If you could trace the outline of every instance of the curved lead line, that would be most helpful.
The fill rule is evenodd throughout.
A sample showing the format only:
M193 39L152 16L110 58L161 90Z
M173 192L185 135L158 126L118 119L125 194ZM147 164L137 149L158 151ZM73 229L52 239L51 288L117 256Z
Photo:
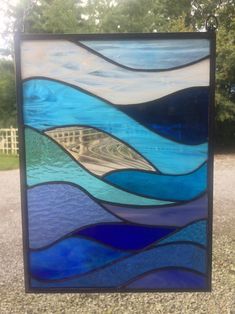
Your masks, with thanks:
M96 127L92 126L92 127L88 125L84 124L75 124L59 126L55 126L47 128L42 131L41 131L26 124L25 127L27 127L31 128L36 131L40 132L43 134L47 135L47 132L49 132L61 127L61 128L72 127L89 127L100 132L102 132L107 135L120 142L127 147L132 150L137 154L139 155L152 167L153 171L158 172L156 173L161 173L152 163L132 146L123 140L117 137L116 136ZM53 138L49 137L53 140L54 142ZM100 177L102 177L101 175Z
M109 185L113 186L115 188L131 194L149 199L154 200L172 202L170 203L175 203L179 204L181 202L185 202L180 200L178 200L164 199L151 197L140 193L131 192L123 187L120 187L114 183L110 182L105 180L104 176L101 176L97 175L91 171L80 162L68 151L53 138L46 133L46 131L42 132L38 131L38 130L28 126L28 127L37 132L45 136L61 148L64 152L70 156L72 160L74 160L79 166L98 179ZM190 201L192 201L200 197L205 194L206 191L203 191L203 192L190 199ZM200 168L206 163L202 163L204 164L198 168ZM196 171L195 169L192 173L195 171ZM185 201L186 203L188 200Z
M107 203L103 203L104 206L112 212L121 217L127 220L132 223L139 223L147 225L171 225L180 227L197 220L206 219L208 215L208 201L206 195L204 197L200 198L191 202L176 204L172 206L166 206L162 207L160 206L153 208L141 208L137 206L117 206Z
M103 176L104 180L113 184L117 187L124 188L130 192L134 192L138 195L170 200L175 202L180 201L192 200L204 194L207 187L207 167L208 166L204 165L196 171L189 175L188 174L180 176L165 176L160 174L150 173L143 172L139 170L135 170L129 171L125 169L121 169L112 174L108 173ZM179 189L183 187L182 191Z
M209 58L181 69L169 71L152 73L148 72L140 72L139 75L135 72L121 68L106 61L83 48L76 45L70 42L61 40L47 41L35 40L22 42L21 50L22 78L25 79L31 77L42 76L66 82L83 88L109 101L120 105L140 103L157 99L181 89L197 86L209 86Z
M121 218L106 207L108 205L118 206L126 208L130 208L130 209L134 207L140 209L154 209L154 210L171 207L172 208L176 207L180 205L186 205L191 203L191 201L186 201L178 202L175 204L170 203L172 204L158 205L130 205L118 203L116 203L109 201L102 201L96 198L81 186L75 183L66 181L49 181L45 182L41 182L27 187L28 190L44 185L57 184L67 184L75 187L81 190L86 194L95 202L109 212L118 218L122 220L130 223L135 224L135 223L131 222L123 218ZM143 225L140 223L136 223L137 225ZM200 197L199 197L194 200L200 199ZM206 196L206 193L202 194Z
M60 242L69 238L78 238L85 239L103 246L104 247L120 252L128 252L128 250L122 250L115 247L102 242L97 240L94 238L88 236L80 235L75 235L73 234L77 231L72 231L72 232L64 236L49 244L45 246L41 247L33 248L29 247L29 248L31 252L38 252L43 251L49 249ZM93 225L88 225L86 226L85 226L78 230L82 230L88 227ZM96 225L100 225L98 224L93 224ZM129 251L132 252L133 250ZM101 222L100 224L102 224Z
M49 137L52 141L58 144L59 144L64 151L70 155L73 160L77 162L79 165L98 178L107 183L110 184L118 189L121 189L127 192L132 193L136 195L148 198L160 200L165 200L173 202L185 201L184 200L178 199L169 198L169 197L166 199L162 199L158 197L150 196L145 193L135 192L136 191L131 191L127 188L120 186L114 182L111 181L106 179L106 176L111 174L112 173L116 173L120 172L121 173L126 171L128 169L120 170L122 169L110 171L101 176L91 169L85 164L74 156L71 151L67 149L55 138L51 135L50 135L49 131L44 132L40 133L45 135ZM205 191L204 191L190 198L191 201L199 197L204 194ZM145 173L153 174L153 172L151 171L143 170L138 170L138 172ZM164 177L172 177L169 175L164 175ZM182 175L183 177L188 176L190 175L188 174L184 175ZM136 169L131 169L132 171L136 171ZM57 131L60 128L56 128Z
M161 175L165 177L172 177L183 176L187 176L192 174L198 170L202 167L207 164L208 160L207 160L204 162L196 168L190 172L189 172L186 174L167 174L161 173L156 171L156 174ZM122 170L123 169L112 170L107 173L108 176L108 174L116 173L124 171L133 171L133 172L137 170L137 169L131 168L127 168ZM152 174L155 172L143 169L138 169L138 171L141 172L151 174ZM105 177L106 175L106 174L105 174L100 177Z
M147 249L149 249L163 245L167 244L180 243L186 243L197 244L201 247L206 249L207 246L202 244L201 243L189 240L179 240L168 242L163 242L164 241L171 238L178 233L179 233L189 227L199 222L208 221L204 219L199 219L201 220L194 221L183 226L184 227L166 226L157 226L143 225L143 227L148 228L153 228L153 227L165 229L176 229L169 234L164 236L161 238L151 243L140 249L126 250L119 249L111 245L106 244L101 241L97 240L94 238L82 235L79 235L79 232L86 229L94 226L105 225L129 225L140 226L142 225L133 224L125 221L123 222L118 223L112 222L103 222L91 224L82 227L75 230L74 230L53 242L45 246L36 248L30 248L31 251L39 251L47 249L51 247L59 242L64 240L70 237L79 237L90 240L97 243L116 250L119 251L135 252L137 253Z
M178 206L190 204L192 202L200 199L204 196L206 196L208 191L207 190L199 196L192 200L183 201L179 201L175 203L168 204L162 205L136 205L126 204L116 203L109 201L101 201L104 207L106 203L108 205L119 206L125 208L130 208L143 209L143 208L148 209L155 209L170 208L168 207L173 208ZM37 186L37 183L36 185L33 186Z
M149 130L155 133L175 142L193 146L196 145L201 144L206 141L208 136L206 131L207 127L209 100L209 87L201 86L191 87L174 92L155 100L138 104L126 104L125 106L112 104L117 108L137 122ZM190 115L194 117L189 126L185 125L185 120L182 127L182 136L184 140L177 135L176 130L174 131L170 127L170 133L167 132L161 129L161 126L167 126L167 120L169 124L173 124L169 115L169 110L173 112L181 112L181 117ZM194 136L199 136L195 142L191 139L187 138L186 134L186 130ZM199 129L199 125L204 126L203 136L195 133ZM179 117L177 117L173 114L174 119L176 118L175 123L182 124ZM196 116L200 114L200 120L196 121ZM159 113L163 120L159 120ZM197 130L190 129L194 126ZM197 106L194 105L198 102Z
M35 277L39 277L42 279L57 280L84 273L106 264L128 254L127 253L109 249L102 245L83 238L71 237L63 241L48 249L37 252L30 252L30 255L29 255L32 273Z
M103 222L91 224L86 225L74 230L63 236L45 246L35 248L31 247L30 248L31 251L41 251L47 249L64 240L71 237L79 237L87 239L93 241L113 249L118 250L116 251L138 252L151 246L156 245L159 241L164 240L168 238L168 236L173 235L178 231L182 230L184 227L180 228L172 226L153 226L147 225L133 224L127 221L124 221L119 223L111 222ZM111 245L107 244L92 237L81 235L78 233L81 231L91 227L100 226L107 225L115 225L113 226L119 225L136 226L143 227L151 229L153 228L160 229L171 229L175 230L173 231L169 234L165 236L164 236L158 240L154 241L151 243L140 249L131 249L129 250L119 249Z
M108 213L109 213L120 220L126 224L136 226L141 226L147 228L147 227L166 228L174 228L180 230L178 226L173 224L169 225L169 220L168 218L168 223L165 223L165 225L153 224L153 220L151 218L150 220L150 224L147 225L141 220L137 223L131 221L122 217L121 215L117 215L111 211L107 208L107 202L105 206L90 194L85 190L81 187L80 187L75 184L67 182L61 181L62 182L57 182L41 183L35 186L28 188L28 191L35 190L36 193L37 189L37 188L41 186L62 185L66 186L66 185L74 187L80 190L88 196L93 200L95 204L99 205L102 208ZM76 226L74 226L74 228L68 233L64 236L69 236L73 233L88 226L88 224L86 224L80 228L76 228ZM191 225L197 222L199 222L203 220L201 219L195 220L194 218L194 221L187 224L184 224L181 229ZM143 213L149 210L149 208L144 207L140 208L139 206L138 211L142 211ZM159 209L158 207L154 207L153 210L154 213L157 214ZM161 207L160 210L164 209L166 210L170 207L166 205L165 207ZM104 220L102 222L94 224L92 225L105 224ZM28 203L29 207L29 212L30 210L30 203ZM61 236L55 238L61 239ZM28 202L30 200L29 196L28 198ZM108 224L112 224L110 221ZM45 223L43 227L46 227ZM164 237L161 239L164 240ZM130 207L130 211L131 213L131 209ZM172 232L172 236L174 235ZM50 242L53 243L54 241ZM32 245L31 248L33 248Z
M134 193L129 193L127 189L121 188L116 187L115 184L107 182L101 177L97 175L92 172L76 159L73 155L57 142L54 138L50 137L47 133L43 132L40 132L40 131L29 126L26 127L46 137L59 147L60 149L74 161L83 169L89 173L91 175L95 177L101 181L121 191L126 192L130 194L132 194L136 196L140 196L138 194ZM154 198L150 197L146 197L143 198L154 200ZM160 200L159 198L159 201L166 201L164 200ZM169 202L171 202L170 200Z
M23 80L23 84L24 83L36 80L49 81L61 84L72 88L97 99L109 105L123 115L128 117L129 120L134 122L139 125L148 132L155 135L165 139L166 141L174 143L179 144L186 147L191 146L199 146L204 144L206 143L198 144L187 144L180 142L175 139L169 137L157 132L150 129L140 122L136 120L121 110L119 105L118 105L107 100L106 99L99 96L88 91L88 90L84 89L79 86L74 85L67 82L42 76L33 76ZM76 126L87 127L92 128L98 131L105 133L110 136L128 146L145 159L147 159L133 147L118 137L98 127L93 126L93 125L77 123L76 124L72 123L70 124L65 124L56 126L52 126L44 129L44 131L48 131L61 127L72 127ZM151 165L154 168L159 171L149 160L147 160ZM161 99L169 97L168 96L168 95L164 97L161 97ZM145 105L145 103L141 103L138 105ZM169 95L172 95L178 93L176 92L171 94ZM194 88L200 87L202 86L197 86ZM129 104L125 105L129 106ZM154 102L155 100L151 101Z
M205 252L205 248L203 248L199 245L186 242L186 243L182 241L181 242L169 243L160 245L157 247L151 248L153 247L148 247L148 248L141 251L135 252L129 255L120 257L120 258L113 261L108 264L102 266L82 274L76 275L71 276L66 278L55 280L44 280L31 275L31 277L41 282L55 283L56 282L65 282L72 279L81 279L88 276L109 268L121 262L124 262L129 259L136 256L150 251L157 250L162 247L173 246L178 247L176 246L184 245L194 247L198 247L201 251Z
M132 146L126 142L112 134L109 133L97 127L86 125L88 124L70 124L66 125L66 124L62 126L55 126L47 128L42 131L39 130L34 128L29 125L25 125L25 127L27 127L31 128L36 131L40 132L43 134L48 135L47 132L62 128L78 127L91 128L98 131L103 133L120 142L131 150L133 150L135 153L140 155L153 169L154 170L152 171L141 169L138 171L149 173L153 173L153 171L157 173L166 176L176 176L189 175L196 171L205 165L208 161L207 159L200 165L191 171L186 173L187 174L166 174L161 172L145 157ZM121 170L112 170L108 172L109 174L114 173L119 171ZM127 168L125 170L133 171L137 170L132 168ZM105 177L105 173L104 175L100 175L99 177ZM174 142L179 143L173 140L171 140ZM52 140L54 139L49 136ZM187 146L186 144L182 144L186 146ZM159 134L159 136L163 136ZM190 145L188 145L188 146L192 146Z
M83 43L80 41L70 40L72 43L85 49L93 54L98 56L99 57L110 63L120 67L127 70L135 72L163 72L175 70L184 68L185 67L195 64L208 58L209 58L210 55L208 54L203 57L199 58L195 60L179 66L169 67L171 68L157 69L159 68L153 69L149 69L135 68L127 66L116 61L100 53L96 50Z
M25 131L30 130L36 134L41 136L45 138L55 145L59 150L63 151L66 157L67 157L79 167L83 170L90 176L96 179L107 187L110 186L118 192L123 193L122 197L127 196L132 198L132 201L130 198L128 202L130 205L130 202L134 205L137 201L141 203L146 203L149 199L150 205L152 201L152 205L157 205L172 204L172 202L163 200L159 200L152 198L146 197L142 197L136 194L127 192L123 189L117 188L112 184L108 183L104 181L100 177L95 175L88 170L82 165L72 156L62 147L54 140L47 135L31 127L27 126ZM55 181L59 181L55 179L53 180L49 180L46 182ZM28 184L30 185L34 185L38 183L33 183L35 184ZM103 199L101 199L97 197L97 198L101 200Z
M172 174L185 174L191 171L205 162L207 150L207 143L194 146L176 143L161 136L149 130L137 123L132 119L115 108L111 107L105 102L96 97L89 95L89 93L70 86L66 89L67 84L62 84L54 80L43 79L31 79L25 83L25 120L30 122L29 124L39 129L48 129L54 125L58 126L80 124L86 125L88 124L93 127L97 127L116 136L119 140L121 139L135 147L137 151L140 151L145 158L150 162L157 165L161 172ZM131 127L131 133L123 132L121 128L117 128L112 129L108 119L113 119L114 113L118 122ZM38 113L35 119L34 108L37 104L40 98L39 91L46 94L49 100L44 104L46 104ZM87 110L91 111L96 110L97 114L92 116L87 114L80 109L80 113L79 117L71 115L71 109L75 114L79 108L79 103L82 99L83 105L87 105ZM46 107L49 109L49 103L52 101L51 96L53 99L52 105L56 113L56 120L53 111L45 121L41 118L47 113ZM58 112L65 113L68 107L70 108L69 114L66 119L58 118ZM171 158L171 165L166 161L170 153L174 154L174 158ZM107 120L100 124L100 120L103 119L103 114L106 115ZM65 107L58 106L62 101L65 102ZM65 89L67 98L63 100ZM136 136L136 134L141 134L141 138ZM34 97L35 100L31 101L30 97ZM145 141L148 143L148 146L144 145ZM187 158L187 164L183 159ZM72 104L70 101L72 98Z
M129 223L127 220L121 218L114 213L112 213L109 209L104 206L103 206L102 202L97 199L90 193L81 186L77 184L71 182L63 181L50 181L48 182L44 182L36 184L31 186L27 186L27 189L30 190L34 189L40 186L47 185L52 185L60 184L69 185L74 187L80 190L93 200L95 203L101 207L106 211L115 217L121 220L121 221ZM120 205L122 204L118 204L116 205ZM117 203L112 203L115 204ZM137 225L139 225L138 223Z
M160 272L164 270L181 270L192 273L199 275L205 278L207 278L206 274L196 270L185 267L182 267L170 266L168 267L164 267L148 271L144 273L137 276L138 277L133 278L121 285L117 287L118 289L127 288L128 288L129 285L151 274L154 274Z
M63 147L78 161L93 173L101 176L108 173L113 170L124 169L131 167L137 169L147 168L151 171L155 170L150 165L147 160L129 146L106 133L91 127L84 127L77 125L78 126L62 127L54 128L48 131L43 132ZM68 134L71 132L77 132L76 136L72 144L59 136L60 131ZM81 145L84 147L84 152L73 151L70 146L72 145L77 147ZM78 132L91 131L95 131L91 134L78 134ZM122 153L117 149L120 147L125 148L126 154ZM89 168L89 160L92 160L95 167ZM101 136L101 139L93 139L93 135ZM114 153L112 150L107 152L104 150L114 147ZM83 135L86 139L86 143L83 143ZM88 162L87 162L82 158L88 159Z

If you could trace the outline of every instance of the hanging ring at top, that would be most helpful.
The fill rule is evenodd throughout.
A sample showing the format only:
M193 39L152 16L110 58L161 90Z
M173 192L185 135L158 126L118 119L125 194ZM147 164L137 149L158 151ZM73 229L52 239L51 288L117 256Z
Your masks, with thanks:
M206 30L209 31L215 31L218 27L218 20L216 16L214 15L209 15L206 20Z

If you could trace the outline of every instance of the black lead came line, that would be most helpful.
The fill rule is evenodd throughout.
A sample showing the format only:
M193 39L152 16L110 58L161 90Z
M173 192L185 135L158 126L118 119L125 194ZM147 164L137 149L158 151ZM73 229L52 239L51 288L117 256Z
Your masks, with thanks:
M133 68L122 64L102 54L81 42L79 41L71 40L67 41L70 42L82 48L106 61L109 63L110 63L117 66L129 71L138 72L154 73L161 72L172 71L184 68L198 63L207 59L209 59L210 55L208 54L203 57L200 58L191 62L186 63L186 64L169 68L161 69L147 69Z
M95 269L93 269L85 273L81 274L73 275L69 277L58 279L47 279L49 280L41 279L36 277L31 274L31 277L41 282L54 283L64 282L73 279L81 278L82 277L86 277L86 276L114 265L119 263L120 262L137 255L143 253L147 252L153 249L156 249L160 247L173 246L188 245L195 246L199 248L204 251L206 251L206 248L199 245L197 243L184 241L176 241L178 242L171 243L167 243L159 245L155 248L149 247L141 251L135 252L126 256L123 256L109 263Z
M104 246L123 252L130 252L136 253L149 249L162 246L166 244L181 243L189 243L197 245L202 248L206 249L207 246L193 241L187 240L181 240L165 243L158 245L158 243L171 237L192 225L203 221L207 221L207 219L198 219L181 227L175 226L162 226L140 225L135 224L137 223L126 222L128 221L120 222L104 222L91 224L83 226L63 236L51 243L45 246L36 248L30 248L30 251L34 252L41 251L45 250L66 239L71 237L75 237L88 239L103 245ZM95 226L99 226L100 225L126 225L130 226L130 225L148 228L151 229L175 229L175 230L159 239L151 243L140 249L126 250L122 249L118 249L111 245L106 244L89 236L79 235L79 232L88 228Z
M26 128L32 129L32 130L41 135L46 137L47 138L52 142L59 148L70 158L84 170L104 183L113 187L119 190L138 197L142 197L146 199L155 200L159 201L172 202L177 205L186 203L189 201L169 200L167 200L159 198L155 198L143 195L144 194L138 194L130 191L113 183L105 181L104 178L99 176L92 172L88 169L82 164L69 152L55 140L45 133L38 130L30 126L26 126ZM206 189L205 191L201 193L195 197L189 200L190 201L192 201L198 198L199 198L206 193ZM172 203L170 204L161 204L155 206L157 206L172 205ZM118 203L113 203L116 204Z
M89 96L93 97L100 100L108 105L112 106L115 109L121 113L126 116L131 120L140 125L149 132L159 136L162 138L181 145L186 147L193 146L199 146L203 144L185 144L178 141L165 135L164 136L161 134L148 128L144 124L140 122L135 120L135 119L124 112L119 108L122 106L133 106L130 104L121 105L119 104L115 104L108 100L89 91L77 85L63 81L54 78L42 76L32 76L22 80L23 84L24 83L28 81L39 80L50 81L58 83L62 85L65 85L88 95ZM156 101L160 101L160 100L176 94L181 91L188 90L194 88L209 87L207 86L193 86L183 89L179 90L151 101L140 103L137 105L143 105ZM152 167L160 172L150 161L148 161ZM48 128L45 130L49 130L52 128ZM147 160L144 156L143 158ZM122 141L121 139L118 140ZM140 153L139 154L142 156Z
M137 252L142 250L148 247L149 246L154 244L161 240L163 240L169 236L174 234L184 228L188 226L187 225L182 227L170 226L159 226L143 225L125 221L121 222L103 222L85 225L77 229L70 232L47 245L40 247L34 248L30 247L30 251L41 251L47 249L64 240L71 237L79 237L91 240L98 243L121 252L129 251L130 252ZM118 249L111 245L106 244L89 236L79 235L79 232L88 228L95 227L95 226L99 226L102 225L120 225L133 226L148 229L177 229L172 232L161 238L147 245L141 249L126 250L122 249ZM198 221L200 221L204 221L204 219L202 219ZM192 222L194 223L197 222L197 221Z
M29 190L39 187L37 186L56 184L63 184L73 186L81 190L86 194L96 203L104 209L113 215L122 220L128 222L128 220L121 218L106 207L104 204L107 204L115 206L131 208L136 207L134 208L143 209L154 209L158 210L159 206L161 209L162 207L166 208L173 207L177 207L183 205L190 204L191 200L187 201L183 201L181 202L168 204L154 205L138 205L126 204L116 203L109 201L104 201L96 198L90 193L82 187L79 185L72 182L66 181L45 181L47 182L42 182L31 186L27 186L28 191ZM206 191L201 197L201 195L193 200L194 201L201 198L202 196L207 195ZM137 223L136 222L137 225L141 225L143 224ZM151 226L156 226L154 225L148 225ZM132 223L135 224L134 222Z
M141 274L133 278L132 278L123 284L119 285L117 288L119 289L128 288L128 284L129 285L134 282L147 276L150 274L154 274L158 272L160 272L166 270L173 270L184 271L194 273L198 275L200 275L205 278L207 278L207 275L196 270L185 267L179 266L180 267L174 266L167 266L169 267L156 268L158 269L151 270ZM136 289L138 289L137 287Z

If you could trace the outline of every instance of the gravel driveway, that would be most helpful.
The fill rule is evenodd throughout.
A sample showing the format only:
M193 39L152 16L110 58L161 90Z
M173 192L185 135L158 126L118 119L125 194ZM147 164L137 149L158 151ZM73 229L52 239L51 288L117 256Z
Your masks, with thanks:
M86 314L93 313L107 314L112 313L162 313L166 314L171 313L188 313L235 314L235 217L235 155L218 155L215 159L214 225L213 260L213 293L168 293L121 294L117 293L107 294L25 294L23 284L22 246L21 231L21 219L19 189L19 172L16 170L0 172L0 253L0 313L82 313Z

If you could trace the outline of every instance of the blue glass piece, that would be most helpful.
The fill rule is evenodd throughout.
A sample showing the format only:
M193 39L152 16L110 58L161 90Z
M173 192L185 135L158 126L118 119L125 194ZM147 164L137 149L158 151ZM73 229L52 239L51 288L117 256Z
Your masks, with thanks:
M97 128L110 134L125 142L134 148L163 173L170 174L186 174L196 169L206 161L208 145L204 144L191 146L177 143L167 139L147 129L132 119L109 104L93 96L64 84L48 80L32 79L24 83L24 114L25 124L41 130L45 130L51 127L56 127L66 125L86 125Z
M166 267L182 267L204 273L206 272L206 250L192 244L181 244L171 244L150 249L131 256L128 256L112 264L91 273L83 275L83 276L62 282L50 283L46 283L46 287L89 287L93 288L100 287L118 287L123 285L138 276L146 272ZM36 286L41 284L34 282Z
M131 40L127 41L111 40L104 40L100 41L90 40L80 41L85 45L96 51L106 57L122 65L136 69L167 69L188 64L206 56L210 53L209 41L205 39L198 39L194 40L188 39L178 40L158 40L153 39L149 40Z
M207 141L208 133L208 113L209 91L209 87L194 87L192 88L188 88L166 96L160 99L142 104L133 105L117 106L119 110L125 113L149 129L162 135L184 144L193 145L199 144Z
M39 248L50 244L71 232L77 229L90 224L105 222L120 222L120 219L119 219L104 209L89 196L77 187L64 183L65 184L59 183L55 184L48 184L37 186L28 190L27 193L28 204L29 238L29 242L30 248Z
M136 170L120 170L109 173L104 176L106 181L113 184L118 187L126 190L126 191L144 196L165 200L182 201L188 201L202 194L206 190L207 186L207 164L205 164L195 171L189 174L185 175L181 175L175 176L156 174L152 172L148 172Z
M187 224L196 220L203 219L207 218L208 214L208 199L207 195L200 198L190 202L179 204L173 206L155 207L147 207L143 208L131 206L118 206L113 204L103 203L103 206L107 208L111 212L119 217L124 219L130 222L149 225L166 226L172 225L173 226L183 226Z
M125 286L125 288L130 289L188 289L202 289L207 287L207 281L206 277L197 273L193 272L183 269L164 269L162 270L154 271L148 274L142 276L131 283Z
M169 202L154 200L134 195L116 188L93 175L83 168L65 151L56 143L46 136L26 127L25 133L26 147L27 184L30 186L53 181L59 181L70 182L79 185L94 197L104 201L110 201L124 204L147 205L153 205L168 204Z
M160 240L159 244L170 243L176 242L179 241L191 241L206 246L207 242L207 222L208 221L204 220L203 221L199 221L192 224L182 229L166 238L162 240Z
M42 250L30 252L30 268L32 276L41 280L55 280L67 278L76 275L83 274L105 265L126 255L126 253L111 249L106 247L101 244L85 239L74 237L76 238L71 237L59 242L48 248Z
M104 244L110 245L112 247L116 249L125 250L139 250L168 235L176 230L175 228L169 228L160 227L162 228L155 227L141 226L137 225L116 223L117 224L101 224L87 227L73 234L85 236L98 241Z

